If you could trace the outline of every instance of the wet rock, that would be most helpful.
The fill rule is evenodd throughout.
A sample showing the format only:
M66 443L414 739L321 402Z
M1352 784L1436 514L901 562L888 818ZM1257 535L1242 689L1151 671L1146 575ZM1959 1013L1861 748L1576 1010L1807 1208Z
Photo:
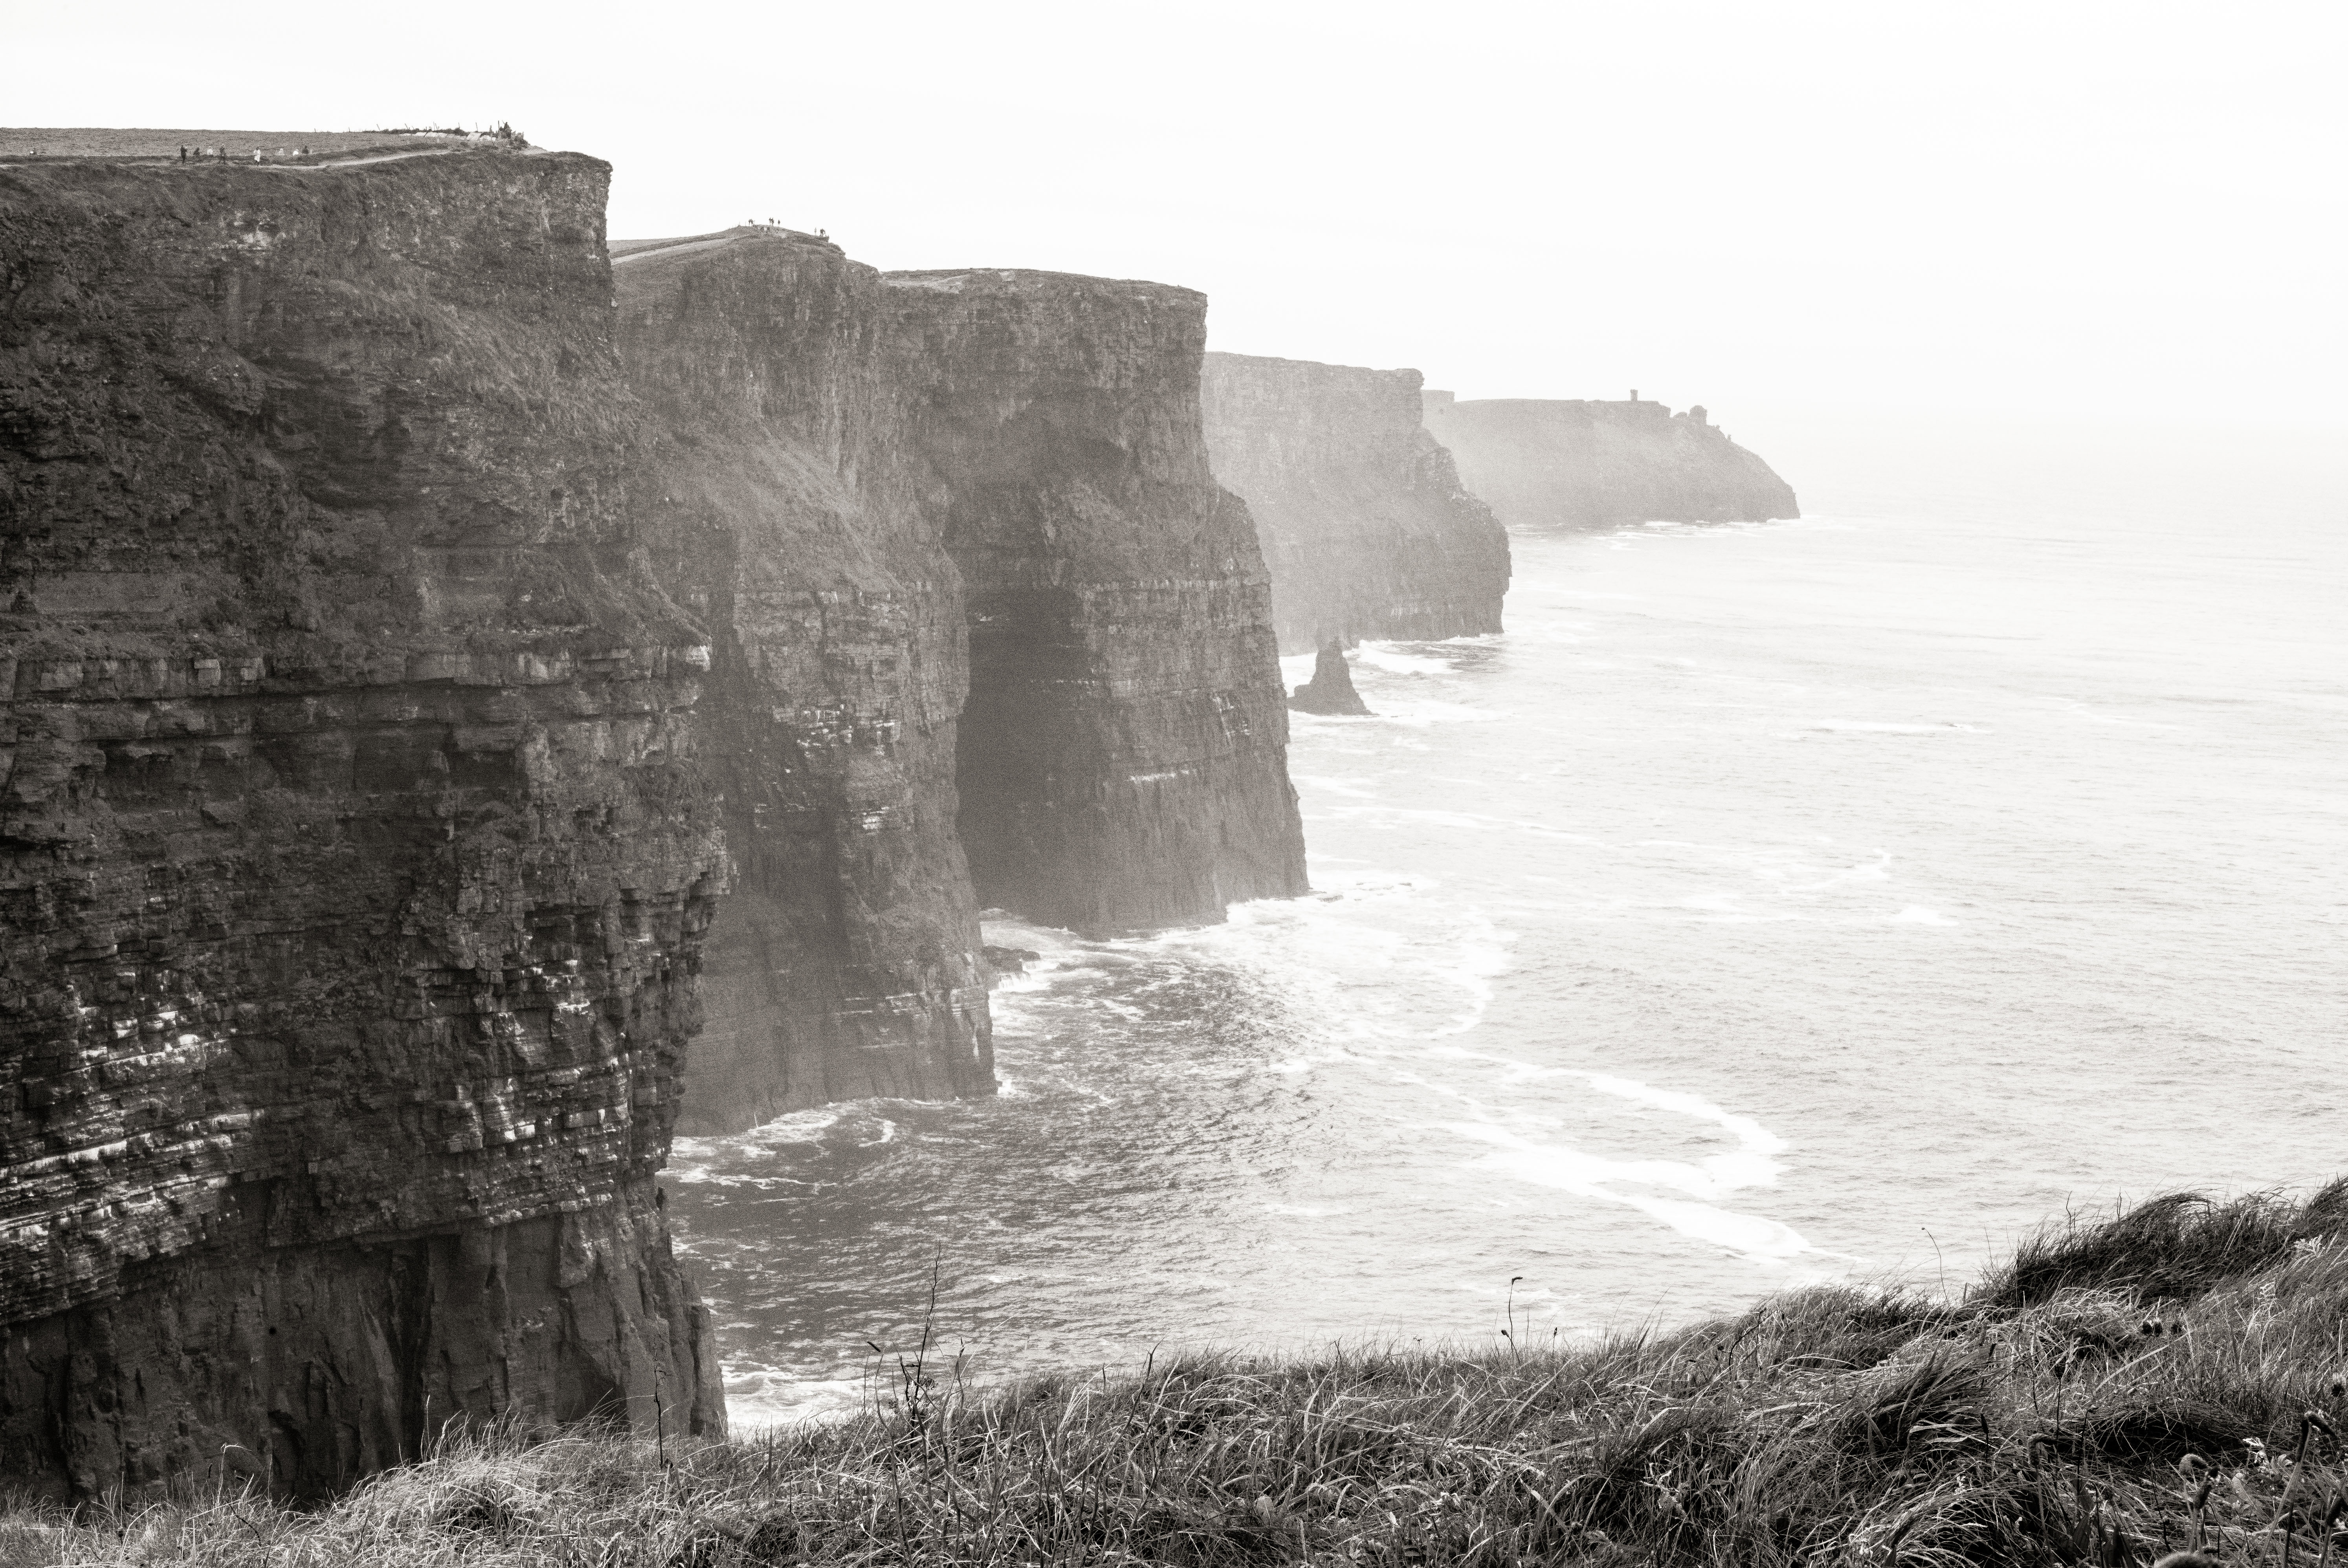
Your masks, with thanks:
M1216 353L1204 357L1200 403L1212 465L1218 479L1245 499L1257 523L1272 579L1273 620L1283 651L1317 648L1325 638L1440 639L1499 631L1510 569L1507 535L1488 507L1463 487L1449 454L1423 426L1420 374Z
M1512 529L1591 529L1656 521L1756 521L1800 516L1793 491L1759 456L1730 441L1700 405L1677 415L1660 403L1511 399L1456 401L1450 392L1426 393L1427 427L1454 453L1461 480Z
M1042 955L1037 951L990 945L983 948L983 956L998 977L1024 973L1026 964L1040 960Z
M1310 682L1294 689L1287 704L1294 710L1323 715L1371 716L1370 711L1353 685L1342 642L1334 639L1323 644L1316 657L1314 671Z

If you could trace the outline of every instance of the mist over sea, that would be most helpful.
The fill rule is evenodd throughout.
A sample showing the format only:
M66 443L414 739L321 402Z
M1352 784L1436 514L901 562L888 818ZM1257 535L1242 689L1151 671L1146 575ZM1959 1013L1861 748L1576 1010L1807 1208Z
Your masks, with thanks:
M995 998L1000 1099L953 1105L882 1102L825 1107L736 1137L680 1141L667 1180L679 1227L717 1315L738 1424L851 1405L873 1346L910 1351L925 1320L976 1377L1117 1364L1190 1344L1304 1350L1334 1339L1542 1337L1733 1309L1774 1288L1844 1276L1958 1282L2050 1213L2176 1188L2310 1184L2348 1168L2348 508L2334 440L2011 427L1860 430L1790 421L1739 435L1792 478L1812 516L1797 523L1519 538L1505 636L1360 649L1354 673L1375 719L1295 718L1291 765L1303 804L1315 897L1236 907L1227 926L1106 944L1001 922L987 938L1045 955Z

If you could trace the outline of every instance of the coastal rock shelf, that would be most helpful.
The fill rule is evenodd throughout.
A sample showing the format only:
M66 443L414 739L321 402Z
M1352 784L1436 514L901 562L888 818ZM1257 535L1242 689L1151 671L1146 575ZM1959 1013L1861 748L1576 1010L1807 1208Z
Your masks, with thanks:
M1680 415L1654 402L1507 399L1457 401L1449 391L1426 392L1426 425L1455 456L1461 479L1509 528L1592 529L1657 521L1756 521L1800 517L1794 492L1759 456L1730 441L1699 405Z
M402 1459L450 1418L614 1418L669 1436L725 1430L710 1322L671 1251L655 1178L679 1122L716 1131L841 1096L980 1094L992 1087L980 901L1094 932L1220 918L1226 901L1302 891L1304 868L1264 575L1245 507L1213 484L1197 420L1204 300L1183 290L1037 273L877 274L814 238L748 230L607 256L604 164L578 156L489 151L332 168L49 164L0 170L0 242L12 293L0 323L0 1477L76 1496L215 1470L314 1495Z
M1464 487L1450 454L1422 425L1421 374L1211 352L1205 358L1200 401L1215 477L1244 498L1255 518L1272 579L1273 618L1283 652L1313 651L1329 639L1439 639L1498 631L1510 569L1507 535L1491 508Z

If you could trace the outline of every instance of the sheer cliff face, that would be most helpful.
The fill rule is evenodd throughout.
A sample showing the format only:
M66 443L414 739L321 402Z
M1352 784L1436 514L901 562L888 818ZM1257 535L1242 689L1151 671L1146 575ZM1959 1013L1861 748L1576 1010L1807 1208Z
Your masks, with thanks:
M1760 458L1710 425L1701 406L1677 415L1659 403L1531 400L1454 401L1447 392L1426 394L1427 427L1455 455L1461 480L1509 527L1534 529L1597 528L1651 521L1753 521L1799 517L1794 493Z
M1271 577L1274 622L1283 651L1311 651L1331 638L1437 639L1498 631L1510 569L1507 536L1489 507L1463 488L1450 455L1422 425L1420 374L1213 353L1205 355L1201 394L1205 432L1216 478L1243 497L1256 520Z
M734 887L715 924L701 982L707 1015L687 1084L685 1131L736 1131L788 1110L865 1095L943 1098L992 1089L990 1041L975 905L955 828L955 724L968 685L960 576L916 501L893 368L874 347L885 295L877 272L812 240L748 230L705 242L631 251L615 264L623 362L658 430L641 487L656 526L655 569L713 630L713 668L697 714L724 803Z
M1201 438L1197 389L1204 337L1204 296L1166 285L994 270L888 274L888 353L902 392L921 495L966 584L972 690L959 734L960 828L980 900L1038 921L1094 933L1220 919L1226 903L1305 890L1302 830L1285 767L1286 718L1261 555L1247 508L1214 482Z
M604 1410L674 1432L723 1430L705 1319L672 1258L654 1194L695 1010L690 979L723 859L688 722L709 654L649 573L628 496L637 425L612 345L600 162L482 153L323 170L56 165L0 170L0 1471L88 1491L180 1470L252 1473L297 1491L332 1487L414 1450L420 1434L460 1412L561 1420Z

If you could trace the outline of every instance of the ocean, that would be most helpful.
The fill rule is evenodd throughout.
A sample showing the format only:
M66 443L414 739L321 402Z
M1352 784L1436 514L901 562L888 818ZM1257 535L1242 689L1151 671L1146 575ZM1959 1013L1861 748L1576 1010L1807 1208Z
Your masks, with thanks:
M1550 1342L1736 1309L1774 1290L1844 1278L1953 1289L2047 1217L2174 1190L2307 1186L2348 1168L2348 512L2336 442L2017 425L1934 430L1787 419L1748 440L1794 481L1810 515L1798 522L1518 537L1505 634L1437 643L1365 643L1354 661L1372 719L1295 717L1292 749L1315 894L1236 907L1224 926L1107 943L993 920L987 940L1045 955L995 995L999 1098L956 1104L854 1102L676 1147L669 1210L718 1318L733 1418L744 1427L854 1409L873 1367L922 1343L975 1379L1142 1363L1191 1346L1306 1354L1329 1344Z

